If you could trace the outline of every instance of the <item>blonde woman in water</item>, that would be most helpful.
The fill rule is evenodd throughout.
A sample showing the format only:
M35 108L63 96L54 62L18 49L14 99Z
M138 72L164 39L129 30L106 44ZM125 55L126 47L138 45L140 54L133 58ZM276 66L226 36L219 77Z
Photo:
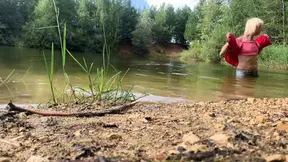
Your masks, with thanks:
M227 42L222 48L220 54L220 56L225 56L226 61L232 65L236 67L237 67L236 74L237 77L242 77L247 76L258 77L258 55L261 51L261 50L267 46L272 44L269 39L269 37L265 34L263 34L255 39L257 35L261 34L264 23L262 19L256 18L252 18L247 21L245 28L245 31L243 35L237 38L233 37L235 36L229 32L226 34Z

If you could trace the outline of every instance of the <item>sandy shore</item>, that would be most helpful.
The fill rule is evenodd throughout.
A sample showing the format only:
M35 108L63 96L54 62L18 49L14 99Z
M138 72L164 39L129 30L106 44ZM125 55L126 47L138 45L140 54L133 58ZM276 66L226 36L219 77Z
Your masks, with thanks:
M176 161L233 161L237 160L244 161L285 161L288 154L288 141L287 137L288 123L288 99L251 99L246 99L214 102L180 103L165 104L161 103L139 103L125 113L92 118L58 117L48 117L20 114L8 117L2 116L0 122L0 160L15 161L41 162L48 161L109 161ZM99 105L89 105L68 105L55 108L55 111L74 111L99 109Z

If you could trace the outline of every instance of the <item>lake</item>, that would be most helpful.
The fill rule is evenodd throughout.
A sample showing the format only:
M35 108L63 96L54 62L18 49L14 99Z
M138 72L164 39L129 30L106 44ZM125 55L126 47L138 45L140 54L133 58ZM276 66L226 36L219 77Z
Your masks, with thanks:
M235 70L232 66L216 64L191 62L192 63L185 63L171 58L161 59L138 57L122 58L118 56L111 57L111 64L119 71L125 72L130 69L125 78L124 82L126 86L134 86L133 92L138 93L147 93L151 95L146 100L167 102L174 101L184 101L188 100L199 101L217 100L233 98L256 97L264 98L273 97L287 97L288 92L286 88L288 76L286 71L278 70L268 70L260 69L259 74L260 78L255 78L235 79ZM24 48L4 47L0 47L0 76L3 80L14 68L17 75L13 78L13 82L4 85L0 85L0 104L6 104L11 100L16 103L23 104L37 104L46 100L50 97L50 89L43 59L43 51L49 58L50 50L44 50ZM71 81L73 85L88 88L87 79L81 68L70 58L67 61L67 72L71 77ZM60 89L65 86L65 80L63 76L61 64L61 57L60 53L56 53L55 78L55 83L56 88ZM95 66L99 68L102 64L101 55L94 53L87 53L71 52L78 58L85 57L90 63L95 60ZM21 79L25 73L30 68L30 73L22 82ZM116 73L110 68L108 75L111 76Z

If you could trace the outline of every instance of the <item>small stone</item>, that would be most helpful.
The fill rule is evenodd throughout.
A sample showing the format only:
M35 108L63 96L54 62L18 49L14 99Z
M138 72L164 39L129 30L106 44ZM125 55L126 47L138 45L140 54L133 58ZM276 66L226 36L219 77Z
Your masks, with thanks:
M195 143L200 141L200 138L192 133L192 132L189 133L184 135L182 139L184 143L194 144Z
M199 102L198 105L203 106L205 105L205 102Z
M288 124L278 124L277 127L278 130L281 131L287 131L288 129Z
M221 145L225 145L226 146L229 142L228 141L229 137L225 134L219 133L220 134L216 134L210 137L210 139L214 141L214 143Z
M169 153L167 154L172 155L176 155L180 153L176 150L171 150L167 152Z
M32 156L25 162L48 162L50 161L46 158L44 158L40 156Z
M216 117L216 114L214 113L208 115L211 117L214 118Z
M20 135L22 135L24 139L28 139L28 138L32 137L32 133L30 132L21 132Z
M255 100L255 98L248 98L247 101L249 103L253 103Z
M23 120L27 119L27 117L26 113L22 112L17 115L18 118Z
M109 136L109 139L112 140L122 139L122 136L118 134L113 134Z
M177 149L180 153L185 152L187 150L182 146L178 146Z
M288 122L288 118L286 116L285 118L281 118L281 121L284 123Z
M20 127L19 130L19 132L25 132L26 130L26 128L22 127Z
M75 132L74 135L76 137L80 137L81 135L82 130L79 130Z
M217 129L215 130L223 130L227 127L223 124L215 124L215 126L213 126Z
M195 145L194 145L187 147L187 149L189 152L192 151L196 152L199 151L207 151L207 146L200 144L199 145L197 144Z
M30 146L29 147L33 145L31 140L25 140L22 144L22 145L26 146Z
M277 140L280 140L280 134L278 132L274 132L273 134L273 138L274 136L275 140L279 141Z
M145 117L145 120L150 121L148 122L152 121L152 118L151 117Z
M10 162L10 159L5 157L0 157L0 162Z
M268 121L264 116L258 116L257 115L256 120L258 123L256 124L260 123L264 123Z
M265 158L266 161L269 162L285 162L286 161L286 157L284 155L276 154L274 155L272 155Z

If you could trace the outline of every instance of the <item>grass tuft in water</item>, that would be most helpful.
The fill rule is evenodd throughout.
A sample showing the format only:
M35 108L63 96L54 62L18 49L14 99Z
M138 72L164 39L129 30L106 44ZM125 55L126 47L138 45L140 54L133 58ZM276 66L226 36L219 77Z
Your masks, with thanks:
M58 30L60 45L61 45L62 61L63 74L65 78L67 83L60 95L56 96L55 89L53 82L54 68L54 45L52 44L51 54L50 71L48 66L48 62L44 53L43 54L44 60L49 81L52 95L52 99L55 105L60 101L60 98L62 98L62 103L68 101L64 99L68 98L70 102L71 100L75 101L79 103L88 102L92 102L104 100L120 101L125 102L131 100L135 100L135 97L132 93L133 86L126 90L123 85L123 80L128 71L121 77L121 72L117 72L115 69L115 73L110 79L107 75L108 67L110 64L110 50L106 43L106 38L104 38L103 55L103 64L101 68L97 68L96 72L93 72L94 62L88 64L84 57L82 63L77 59L73 55L66 47L66 29L67 31L66 24L64 24L63 33L63 38L61 33L59 19L59 10L56 6L55 0L53 1L56 17L57 26L43 27L44 28L57 28ZM87 76L89 91L81 87L74 87L70 81L70 76L66 72L65 68L66 64L66 53L75 61ZM71 95L67 94L68 89L71 93ZM103 35L105 36L105 29ZM107 57L104 57L106 53Z

